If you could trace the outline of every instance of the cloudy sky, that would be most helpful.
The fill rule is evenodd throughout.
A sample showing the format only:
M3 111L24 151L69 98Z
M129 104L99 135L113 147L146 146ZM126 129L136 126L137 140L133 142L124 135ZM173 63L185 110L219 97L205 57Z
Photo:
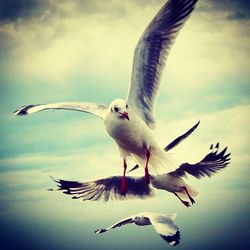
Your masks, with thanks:
M245 0L200 0L195 11L179 35L170 53L156 104L156 114L157 128L154 133L162 147L200 120L200 126L194 134L173 151L173 162L197 162L207 153L211 143L221 142L221 147L228 146L233 155L229 168L210 179L196 180L189 178L189 182L197 187L201 194L195 206L187 210L171 193L159 192L157 198L147 200L115 201L105 203L76 201L60 193L46 191L55 186L48 176L76 180L88 180L113 175L121 175L122 163L115 144L106 134L101 119L85 114L65 111L43 112L27 117L13 117L12 112L23 105L67 101L91 101L108 104L116 97L125 98L130 79L134 47L145 27L165 1L161 0L104 0L64 0L60 1L46 0L0 0L0 102L1 128L0 190L1 244L4 249L160 249L171 248L153 232L152 227L138 228L130 226L98 236L93 233L95 229L107 226L122 218L138 212L147 211L178 214L176 221L181 230L182 240L177 249L246 249L249 236L249 159L250 90L249 85L250 53L250 3ZM138 170L137 174L142 174L142 170Z

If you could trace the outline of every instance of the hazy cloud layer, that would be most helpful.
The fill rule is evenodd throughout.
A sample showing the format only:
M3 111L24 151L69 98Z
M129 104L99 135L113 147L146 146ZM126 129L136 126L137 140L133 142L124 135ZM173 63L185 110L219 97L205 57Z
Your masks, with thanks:
M33 16L40 15L43 10L41 9L41 5L42 1L36 0L0 0L0 20L3 21L9 22L16 21L20 18L24 19L29 18Z
M181 229L182 239L179 249L249 249L245 241L250 233L246 216L249 212L249 134L250 90L249 59L250 43L249 20L249 1L200 0L196 9L176 40L168 59L156 105L156 138L163 147L200 120L201 124L194 134L173 151L170 157L174 164L199 161L208 151L211 143L221 142L221 148L227 146L232 154L232 161L229 167L214 177L201 180L187 179L202 192L196 205L189 209L184 208L174 196L160 191L155 199L139 201L100 203L85 203L71 199L63 194L46 190L55 187L49 176L75 180L89 180L122 173L122 161L115 143L106 134L101 120L83 113L62 111L54 112L47 111L25 117L13 117L11 113L22 105L63 101L92 101L107 104L115 97L125 97L130 80L133 52L140 35L165 0L153 0L121 1L113 0L53 1L20 1L0 0L0 138L0 187L1 243L8 249L61 249L146 249L166 249L166 243L152 233L150 226L140 230L133 226L115 231L102 237L96 237L93 230L145 209L157 212L178 214L177 222ZM143 169L139 169L134 175L143 175ZM130 161L128 166L133 166L134 162Z
M17 72L22 75L43 78L45 82L70 81L78 74L81 78L87 74L95 75L97 71L99 76L105 79L118 78L121 74L125 81L129 82L130 77L132 58L135 45L150 19L158 9L159 3L153 0L146 4L142 1L127 1L123 2L117 1L77 1L64 1L29 1L27 5L21 1L11 9L9 22L0 23L0 37L1 41L0 53L5 56L0 59L1 70L12 72ZM239 22L227 22L223 19L225 15L230 15L233 6L237 9L242 10L245 2L235 3L231 5L226 1L209 1L205 2L200 1L199 5L201 9L207 6L207 10L199 15L199 7L186 26L192 28L185 28L178 39L167 63L168 76L171 80L171 71L182 71L184 74L176 74L180 77L184 76L186 81L193 82L200 80L205 81L209 74L209 82L213 78L217 79L233 72L248 73L249 63L246 56L249 50L250 38L247 26ZM3 8L7 9L9 1L4 1ZM23 9L32 14L23 14ZM195 68L190 66L195 64ZM201 56L197 59L196 55Z
M250 2L247 0L224 0L220 1L214 0L209 0L209 1L212 5L212 9L216 10L217 11L229 11L231 12L227 15L227 19L229 20L233 20L237 19L242 20L248 20L250 17Z
M85 15L101 15L99 16L111 15L121 19L128 12L128 5L132 6L135 8L147 8L150 6L156 6L164 2L163 0L159 1L155 0L145 1L146 0L128 1L122 1L106 0L105 2L100 0L91 1L85 0L80 1L78 0L71 1L67 0L63 0L59 2L50 0L44 0L46 1L38 0L0 0L0 20L4 22L16 22L22 20L33 18L42 18L46 15L47 18L56 14L65 17L81 13ZM198 10L231 12L227 16L228 19L249 19L250 13L250 5L248 0L224 0L220 1L212 0L200 1Z

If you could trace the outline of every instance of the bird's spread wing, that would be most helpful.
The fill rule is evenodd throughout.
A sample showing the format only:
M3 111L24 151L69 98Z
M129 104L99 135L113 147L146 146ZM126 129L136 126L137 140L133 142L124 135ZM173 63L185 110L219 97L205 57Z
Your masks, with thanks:
M216 149L214 152L212 151L208 154L199 162L195 164L184 163L180 165L181 166L174 171L168 174L170 174L179 177L185 176L186 173L192 175L197 178L201 178L206 176L210 177L218 171L226 167L230 162L230 153L226 153L228 147L224 148L221 152L217 152L219 151L219 145L217 142ZM211 145L211 149L213 148Z
M102 118L107 109L107 106L94 103L84 102L65 102L61 103L45 104L29 105L22 107L14 112L14 115L22 116L23 115L27 115L45 110L53 109L56 110L72 110L77 111L90 113Z
M200 122L200 120L198 123L193 126L193 127L183 134L182 135L178 137L170 143L164 148L164 152L165 150L166 152L172 149L185 139L194 132L194 131L198 126Z
M127 218L126 218L120 221L109 227L105 229L99 229L94 232L97 234L103 233L111 229L113 229L129 224L134 223L134 216L131 217Z
M121 194L121 176L114 176L112 177L106 178L93 181L86 182L70 181L53 179L56 183L59 189L64 193L72 196L73 199L77 199L97 201L98 200L108 201L109 199L113 199L122 200L132 198L147 198L155 196L152 189L145 181L145 177L134 178L136 177L126 177L127 188L127 192L125 196Z
M168 216L160 214L152 214L147 216L157 233L160 234L161 237L170 244L175 246L179 244L180 240L180 233L179 229L174 223L170 216Z
M135 110L140 117L147 123L149 127L154 127L153 106L161 78L162 72L165 66L166 58L173 43L178 33L194 8L197 0L169 0L160 10L150 23L142 35L135 49L131 82L128 94L127 101Z
M121 176L113 176L106 178L87 182L69 181L57 179L52 178L56 183L58 187L57 190L61 191L66 194L71 195L73 199L78 199L95 201L100 200L107 201L111 199L124 200L124 199L139 198L143 199L153 197L154 193L153 189L151 185L146 183L144 176L140 177L126 177L127 187L127 191L126 196L122 195L121 190ZM183 177L187 173L194 176L194 177L199 178L206 176L211 176L228 165L230 161L230 153L226 154L227 148L223 149L221 152L217 152L219 147L217 143L216 149L213 153L213 151L208 154L199 162L195 164L184 163L179 166L176 170L169 173L170 174L177 177Z

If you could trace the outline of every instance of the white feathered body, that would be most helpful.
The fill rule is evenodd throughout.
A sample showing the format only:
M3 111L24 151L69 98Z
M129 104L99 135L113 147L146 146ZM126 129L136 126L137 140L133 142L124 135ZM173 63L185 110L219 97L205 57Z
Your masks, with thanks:
M184 187L188 190L189 194L193 197L197 197L199 193L196 189L186 183L183 178L172 176L174 175L168 174L164 174L160 175L150 176L150 182L153 187L157 189L160 189L165 190L169 192L176 193L180 196L179 197L185 200L188 200L188 197L186 192L184 188L182 187Z
M132 156L137 162L141 166L145 166L147 150L150 152L149 168L158 169L163 166L166 167L168 160L166 152L161 149L154 140L153 135L151 130L143 120L130 108L129 111L129 120L120 119L113 115L108 112L104 117L104 122L106 129L108 133L116 142L120 151L122 157L126 159L127 157Z

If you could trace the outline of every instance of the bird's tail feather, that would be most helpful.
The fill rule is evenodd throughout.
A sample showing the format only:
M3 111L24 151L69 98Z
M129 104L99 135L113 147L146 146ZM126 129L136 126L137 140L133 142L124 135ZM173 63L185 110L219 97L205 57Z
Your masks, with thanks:
M160 174L165 173L175 168L175 163L174 158L173 158L171 153L163 151L164 150L158 150L152 154L149 162L150 164L151 169L155 171L156 174Z

